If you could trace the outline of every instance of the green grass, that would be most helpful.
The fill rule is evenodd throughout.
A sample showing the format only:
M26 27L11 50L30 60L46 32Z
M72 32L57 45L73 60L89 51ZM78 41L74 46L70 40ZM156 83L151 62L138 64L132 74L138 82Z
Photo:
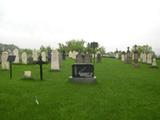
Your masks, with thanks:
M97 84L75 84L68 82L68 78L71 74L71 66L73 62L72 60L67 60L63 62L61 72L50 72L50 65L44 65L44 80L42 81L39 80L39 65L13 65L13 79L9 79L9 72L0 70L0 120L160 120L160 69L153 69L149 68L149 65L144 64L140 64L140 68L134 68L132 64L125 64L120 61L115 59L106 58L100 63L95 63L95 73L97 77ZM26 70L31 70L33 75L34 80L22 80L23 76L23 72ZM38 106L35 102L35 97L36 95L40 103ZM159 60L158 62L159 66L160 64Z

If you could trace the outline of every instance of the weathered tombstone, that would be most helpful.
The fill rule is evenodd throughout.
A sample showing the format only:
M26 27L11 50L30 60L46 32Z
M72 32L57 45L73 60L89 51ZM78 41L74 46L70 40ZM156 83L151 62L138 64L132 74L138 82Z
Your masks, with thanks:
M33 62L37 62L38 60L38 53L35 48L32 52L32 54Z
M142 62L145 63L147 62L147 57L146 53L143 53L143 57Z
M42 59L43 62L47 62L46 52L44 51L41 53Z
M24 71L24 78L27 78L28 79L32 77L32 75L31 71Z
M72 58L72 51L69 51L69 53L68 57L71 58Z
M74 59L75 60L78 53L79 52L73 51L72 55L72 59Z
M57 50L53 50L51 54L51 70L54 71L59 71L60 69L59 56L59 52Z
M28 59L27 60L29 64L33 64L33 57L32 56L28 56Z
M126 59L126 63L129 63L127 64L131 63L131 56L130 58L131 54L128 46L127 48Z
M100 63L102 58L101 53L98 53L97 56L97 63Z
M152 58L153 54L152 53L148 53L147 56L147 64L152 64Z
M93 50L93 54L94 52L93 59L95 60L93 60L95 64L96 52L95 50L98 46L98 42L91 42L90 46Z
M143 52L140 53L140 58L139 62L142 62L143 60Z
M88 53L84 55L84 63L91 63L92 62L92 58L90 54Z
M134 62L134 53L132 53L132 59Z
M121 55L121 61L123 61L124 63L125 59L125 52L123 51Z
M84 55L80 53L78 55L77 53L76 59L76 63L84 63Z
M19 63L20 62L19 59L19 50L17 48L13 50L13 55L16 56L14 63Z
M156 58L153 58L153 60L151 68L158 68L156 60Z
M76 64L73 64L72 67L72 76L69 77L69 78L71 82L84 83L95 83L96 81L96 76L94 76L94 65L92 64L83 63L79 64L80 63Z
M27 53L25 52L23 52L21 57L22 61L22 64L27 64Z
M48 60L50 63L51 59L51 51L48 51Z
M3 51L2 53L1 60L2 69L5 70L9 70L9 62L7 61L8 57L8 52L7 51Z
M62 59L62 54L63 53L59 52L59 61L60 67L62 67L62 63L63 57Z
M138 65L138 57L139 59L138 54L137 45L133 46L135 47L134 50L135 48L134 53L134 66L137 67Z
M115 56L116 59L119 59L119 54L118 49L116 49Z

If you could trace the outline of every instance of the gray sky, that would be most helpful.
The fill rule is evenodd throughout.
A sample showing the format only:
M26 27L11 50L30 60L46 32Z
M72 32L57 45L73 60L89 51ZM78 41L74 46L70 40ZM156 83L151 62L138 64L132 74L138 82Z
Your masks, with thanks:
M160 53L160 0L0 0L0 43L12 43L22 48L38 48L42 45L48 46L49 45L54 48L57 47L57 43L61 42L64 43L68 40L73 39L83 39L88 42L96 41L106 48L107 51L111 51L117 48L120 50L126 50L126 46L132 46L136 44L140 45L147 44L151 45L156 52L156 53Z

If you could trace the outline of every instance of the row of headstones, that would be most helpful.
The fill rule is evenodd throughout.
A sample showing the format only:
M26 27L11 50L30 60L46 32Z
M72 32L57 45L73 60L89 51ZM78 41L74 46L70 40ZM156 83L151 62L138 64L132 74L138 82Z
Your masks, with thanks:
M62 59L60 54L57 50L53 50L51 53L51 70L60 70L60 64ZM3 51L2 53L1 60L2 69L7 70L9 70L9 62L7 61L9 54L7 51ZM22 62L23 64L27 64L27 53L23 52L22 55ZM38 62L38 52L35 52L35 49L33 52L32 58L33 56L33 61ZM14 53L13 51L13 55L17 56L15 58L14 64L15 63L19 63L19 55ZM42 59L43 60L41 61L46 62L46 56L45 52L43 52L41 53ZM16 53L18 53L17 51Z
M91 63L92 62L92 58L94 58L94 56L92 56L92 55L88 53L86 54L78 53L76 57L76 63ZM101 59L102 57L100 53L99 52L96 56L96 62L99 63L101 62Z
M12 55L16 56L14 62L15 63L20 63L20 62L23 64L27 64L28 62L28 57L26 52L22 52L21 57L19 55L19 51L20 50L16 49L15 50L14 49L12 54L10 50L10 52L6 51L4 51L2 52L1 61L5 60L7 60L3 58L5 58L9 55L14 54ZM33 49L32 56L32 60L34 61L38 61L38 51L34 50ZM42 59L45 63L47 61L46 52L42 51L44 52L41 52ZM21 61L20 60L21 58Z
M76 60L77 59L77 55L81 54L80 53L76 51L70 51L69 50L68 57L73 59ZM98 58L102 56L100 52L97 52L95 55L96 58ZM94 54L93 55L92 53L90 57L94 58ZM83 56L82 52L81 55Z
M122 59L120 60L127 63L131 63L132 60L136 63L140 62L149 64L153 64L151 65L156 67L157 66L156 59L153 55L153 53L147 53L149 54L145 53L141 53L139 56L138 51L135 50L132 54L129 50L129 46L128 49L126 53L124 52L120 53L116 51L115 56L116 59Z

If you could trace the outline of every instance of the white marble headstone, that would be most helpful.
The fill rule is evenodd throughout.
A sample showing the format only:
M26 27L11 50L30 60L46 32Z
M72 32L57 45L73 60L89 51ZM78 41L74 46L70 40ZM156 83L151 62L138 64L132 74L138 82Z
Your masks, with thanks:
M13 50L13 55L17 56L15 58L14 64L15 63L19 63L20 62L19 59L19 50L17 48Z
M147 57L146 53L143 53L143 57L142 62L145 63L147 62Z
M60 66L59 53L57 50L53 50L51 54L51 70L60 70Z
M46 56L46 52L44 50L41 54L42 58L42 61L45 62L47 61Z
M22 64L27 64L27 53L25 52L23 52L21 57L22 61Z
M2 53L1 59L2 69L5 70L9 70L9 62L7 61L8 57L8 53L9 52L5 51L3 52Z
M156 67L157 65L156 58L153 58L152 67Z
M125 59L125 54L122 54L121 57L121 61L123 61L124 63Z
M152 58L153 54L152 53L148 53L147 56L147 62L148 64L152 64Z
M38 61L38 53L35 48L32 52L32 57L34 62Z

